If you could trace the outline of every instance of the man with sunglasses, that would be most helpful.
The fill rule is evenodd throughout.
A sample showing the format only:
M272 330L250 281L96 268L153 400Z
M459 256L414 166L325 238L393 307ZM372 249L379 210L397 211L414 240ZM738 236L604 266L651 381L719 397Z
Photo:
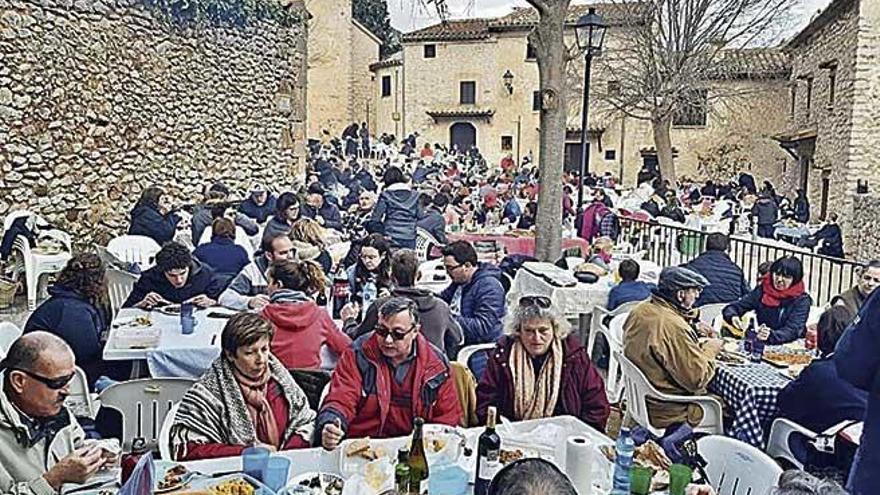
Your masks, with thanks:
M443 352L429 342L420 331L418 307L414 301L401 297L393 297L383 303L378 312L378 322L372 332L357 339L349 350L342 355L332 376L329 391L318 414L315 431L315 443L329 450L335 449L344 437L353 438L371 437L380 438L409 435L414 417L421 417L428 423L457 425L461 417L461 409L448 361Z
M39 331L24 335L12 344L7 355L0 364L0 481L0 493L39 495L59 493L63 483L82 483L111 460L97 445L84 447L85 433L73 416L63 405L70 392L69 385L75 374L74 355L65 342L52 334Z
M853 315L858 314L865 302L872 293L880 284L880 260L871 260L861 271L858 280L857 285L851 288L832 299L831 305L844 305Z
M439 296L449 305L465 336L465 345L495 342L502 333L502 320L506 312L505 293L500 280L502 274L500 269L492 265L478 262L477 254L473 246L468 241L457 241L449 244L442 250L444 267L452 282Z

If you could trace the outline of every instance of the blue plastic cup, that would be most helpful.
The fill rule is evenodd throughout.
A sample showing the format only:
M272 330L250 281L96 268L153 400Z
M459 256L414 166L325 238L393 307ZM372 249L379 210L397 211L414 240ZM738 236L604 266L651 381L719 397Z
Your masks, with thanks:
M246 448L242 453L243 470L245 474L257 480L262 482L269 458L270 454L269 448L255 446Z
M277 492L287 485L291 460L281 456L270 456L266 465L263 482L270 490Z

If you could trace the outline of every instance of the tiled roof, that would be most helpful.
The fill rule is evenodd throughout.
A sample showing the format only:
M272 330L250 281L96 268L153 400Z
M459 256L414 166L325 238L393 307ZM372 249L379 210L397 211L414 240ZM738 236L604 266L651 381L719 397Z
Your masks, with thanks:
M789 55L781 48L750 48L748 49L730 49L721 51L720 60L717 70L710 77L718 79L746 79L787 78L791 72L791 63Z
M425 41L478 40L488 38L489 34L488 26L491 21L488 19L464 19L460 20L450 20L443 22L409 33L404 34L402 38L402 42Z
M574 25L581 16L586 15L591 7L596 9L596 13L601 15L609 25L628 25L640 23L650 4L642 2L632 2L630 3L594 3L578 5L571 5L566 19L567 24ZM528 7L515 7L512 13L492 21L491 28L509 28L530 27L536 25L538 21L538 15L535 9Z
M489 108L471 107L451 107L449 108L440 108L429 110L426 113L436 121L439 119L450 118L475 118L491 120L495 113L494 109Z
M846 9L853 7L854 0L833 0L821 13L813 18L809 24L788 43L787 48L790 49L795 48L803 43L816 33L839 17Z
M402 66L403 64L402 51L399 51L384 60L383 60L370 64L368 68L372 72L384 68L398 66Z

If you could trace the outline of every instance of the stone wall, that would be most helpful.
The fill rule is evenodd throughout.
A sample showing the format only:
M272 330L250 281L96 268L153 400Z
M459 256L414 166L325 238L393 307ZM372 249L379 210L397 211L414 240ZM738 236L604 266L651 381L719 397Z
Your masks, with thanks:
M204 185L218 179L241 191L256 179L280 188L293 183L303 171L306 27L301 23L287 29L267 20L242 28L208 27L196 30L171 27L158 14L129 0L38 0L0 0L0 217L14 209L30 208L71 233L79 243L89 242L100 234L120 234L127 228L129 209L146 185L162 185L179 203L196 201Z
M880 196L864 195L856 195L854 199L854 210L852 224L860 226L854 229L848 245L845 245L846 252L852 252L854 260L865 261L875 259L880 259L880 238L877 234L880 229Z
M368 122L368 129L375 129L375 109L372 105L371 91L373 87L373 75L368 67L379 59L380 41L361 24L354 21L351 24L352 54L350 72L350 96L351 120L359 123Z

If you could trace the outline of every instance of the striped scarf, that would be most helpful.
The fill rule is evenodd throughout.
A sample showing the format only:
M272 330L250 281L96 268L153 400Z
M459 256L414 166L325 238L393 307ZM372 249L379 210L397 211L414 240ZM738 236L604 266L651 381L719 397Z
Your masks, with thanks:
M513 342L509 359L509 364L512 375L514 390L514 420L525 420L552 417L558 400L561 383L563 356L562 344L560 339L554 337L544 364L536 375L530 356L518 338Z

